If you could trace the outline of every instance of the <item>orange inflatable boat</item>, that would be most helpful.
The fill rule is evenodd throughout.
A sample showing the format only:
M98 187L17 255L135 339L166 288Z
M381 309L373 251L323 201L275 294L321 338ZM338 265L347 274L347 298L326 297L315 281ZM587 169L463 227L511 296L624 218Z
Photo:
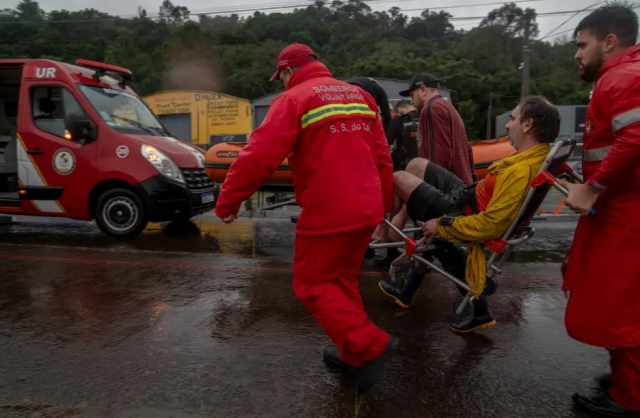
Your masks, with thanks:
M226 175L231 165L236 159L240 151L248 143L232 143L231 142L218 144L208 149L205 159L205 166L208 177L213 181L217 183L223 183ZM480 179L484 178L487 173L487 169L494 161L502 159L514 153L515 149L508 142L507 136L496 139L477 141L471 142L474 157L475 167L475 171ZM282 164L278 167L271 177L264 182L263 190L268 190L271 185L273 189L281 189L287 186L292 186L292 177L289 165L286 158Z

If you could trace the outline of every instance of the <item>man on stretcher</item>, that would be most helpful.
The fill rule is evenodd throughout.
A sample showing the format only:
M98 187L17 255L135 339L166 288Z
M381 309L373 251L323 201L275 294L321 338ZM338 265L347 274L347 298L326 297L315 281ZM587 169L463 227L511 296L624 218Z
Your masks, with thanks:
M424 222L422 229L427 241L438 236L437 248L433 254L440 262L444 270L464 281L466 269L486 269L486 264L473 262L473 253L468 258L466 252L445 241L479 243L502 236L516 217L532 180L537 174L559 133L560 125L560 116L556 107L544 97L536 96L523 99L512 112L506 129L516 153L490 166L486 178L469 187L459 178L434 163L424 159L417 160L423 167L422 175L418 177L405 171L394 172L395 190L395 204L390 218L399 229L404 228L409 216L412 220ZM473 318L449 325L454 332L468 332L493 326L496 322L489 308L486 296L482 295L474 302L475 313ZM382 280L379 285L383 292L394 299L401 307L408 308L413 295L420 285L424 275L410 275L405 282L396 284ZM384 242L399 241L400 237L385 224L380 224L374 234L372 239ZM397 222L394 218L398 213L407 215ZM464 296L466 291L459 289Z

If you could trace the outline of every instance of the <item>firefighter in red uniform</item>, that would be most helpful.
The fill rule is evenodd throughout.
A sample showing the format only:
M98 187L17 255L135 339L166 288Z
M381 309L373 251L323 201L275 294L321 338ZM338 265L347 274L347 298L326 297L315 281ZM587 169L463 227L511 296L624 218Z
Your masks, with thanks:
M620 417L640 417L640 264L638 260L640 252L640 45L636 45L638 30L638 17L630 6L614 3L597 9L584 19L575 30L580 76L585 82L595 82L592 98L587 110L583 141L583 169L585 184L562 183L570 190L566 203L575 212L581 215L570 251L565 265L563 289L568 296L565 323L569 335L580 342L609 349L611 375L599 379L598 394L589 397L574 394L573 400L578 407L595 416ZM595 209L595 215L588 215L591 208Z
M228 172L215 209L216 215L228 223L234 220L242 202L250 197L287 157L293 174L296 199L302 210L296 228L293 275L294 292L327 333L335 345L324 350L324 357L328 364L353 372L359 390L369 389L380 375L383 365L395 349L398 341L371 322L364 309L359 290L358 277L372 232L392 208L394 191L392 160L375 102L372 97L355 86L336 80L308 46L296 43L284 48L278 57L277 69L269 81L279 78L287 90L274 100L263 123L252 133L248 143Z

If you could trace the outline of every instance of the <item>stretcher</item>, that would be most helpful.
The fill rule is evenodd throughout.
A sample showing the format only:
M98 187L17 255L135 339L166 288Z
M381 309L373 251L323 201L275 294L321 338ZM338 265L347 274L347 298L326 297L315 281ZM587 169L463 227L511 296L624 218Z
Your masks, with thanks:
M502 273L502 266L514 249L529 240L535 234L535 229L531 226L531 222L552 186L566 196L569 192L556 181L558 177L566 173L583 184L583 179L567 162L576 147L576 140L570 139L563 139L553 144L551 149L539 171L531 182L525 198L516 218L501 238L483 242L483 248L491 253L487 258L487 270L486 281L483 294L489 296L495 293L497 289L497 276ZM435 250L438 237L427 243L424 237L417 239L422 231L420 227L401 230L396 227L386 218L385 223L401 237L403 241L388 243L373 242L368 246L373 249L390 248L397 248L402 253L391 264L389 272L392 282L396 283L396 273L401 264L408 260L412 262L426 265L444 276L460 288L467 292L465 296L455 298L452 305L452 312L454 317L459 320L463 320L473 317L474 311L473 296L467 283L452 275L425 258L424 253ZM462 248L465 252L470 243L456 243L452 245ZM592 210L589 215L594 215L596 211ZM424 222L417 221L419 227Z

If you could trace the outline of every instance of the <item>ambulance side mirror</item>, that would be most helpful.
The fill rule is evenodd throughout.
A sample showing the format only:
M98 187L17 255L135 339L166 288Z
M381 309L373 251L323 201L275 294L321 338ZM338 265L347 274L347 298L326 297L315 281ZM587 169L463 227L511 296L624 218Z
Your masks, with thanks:
M70 113L65 120L65 126L66 130L65 134L65 138L76 142L86 143L95 139L97 135L95 124L85 114L79 113Z

